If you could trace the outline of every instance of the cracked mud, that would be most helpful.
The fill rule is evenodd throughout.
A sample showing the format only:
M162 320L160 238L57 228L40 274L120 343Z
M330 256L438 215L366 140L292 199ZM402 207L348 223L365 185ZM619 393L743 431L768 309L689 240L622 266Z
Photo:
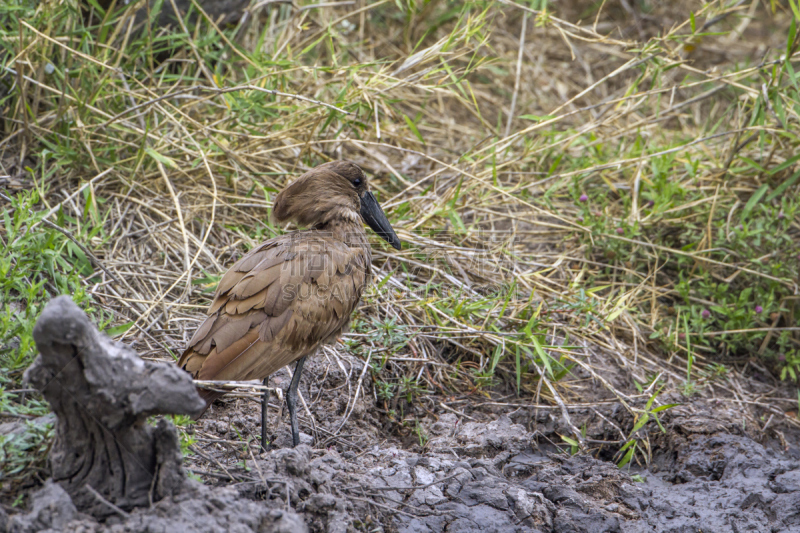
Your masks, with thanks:
M103 525L79 513L61 488L50 482L33 497L29 513L5 519L8 530L15 533L39 531L176 531L343 532L357 530L411 532L679 532L788 532L800 530L800 463L768 449L745 436L728 434L699 435L679 449L662 454L655 463L658 472L641 471L638 482L611 463L586 456L549 453L531 446L533 435L504 416L490 423L457 423L457 416L445 414L430 429L434 435L425 454L374 444L363 455L301 446L295 449L277 449L258 457L249 470L253 481L212 488L193 482L183 494L157 502L152 508L110 517Z

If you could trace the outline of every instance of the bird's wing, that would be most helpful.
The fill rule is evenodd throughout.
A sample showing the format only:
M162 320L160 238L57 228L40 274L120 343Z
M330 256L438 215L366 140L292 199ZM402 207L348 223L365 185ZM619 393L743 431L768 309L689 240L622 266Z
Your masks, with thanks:
M322 343L338 336L346 325L366 286L370 265L365 251L360 247L351 248L340 241L320 236L311 231L284 235L268 241L254 249L237 262L221 279L207 317L192 337L178 364L197 379L214 380L239 380L262 379L284 366L312 352Z

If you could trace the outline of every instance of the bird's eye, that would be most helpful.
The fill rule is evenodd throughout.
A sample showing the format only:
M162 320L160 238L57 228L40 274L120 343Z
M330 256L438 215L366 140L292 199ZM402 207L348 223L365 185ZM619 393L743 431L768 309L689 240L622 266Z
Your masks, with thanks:
M361 185L362 181L360 178L357 178L353 180L352 183L355 187L357 187Z

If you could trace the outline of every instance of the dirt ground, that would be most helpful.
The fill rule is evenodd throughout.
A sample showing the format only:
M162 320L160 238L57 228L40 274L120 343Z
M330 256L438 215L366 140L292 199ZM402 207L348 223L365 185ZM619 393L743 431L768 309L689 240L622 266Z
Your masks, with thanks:
M195 444L185 466L207 484L193 482L181 495L129 513L120 512L102 524L78 512L62 489L51 482L33 496L26 515L0 515L2 528L15 533L42 531L182 531L337 532L356 531L419 532L646 532L800 532L800 440L798 434L778 423L766 434L760 427L748 428L754 412L706 392L691 397L667 399L682 404L663 412L664 433L657 431L647 436L652 456L649 468L620 469L602 443L616 441L615 433L629 430L634 420L622 406L600 400L584 409L570 409L571 422L585 428L585 451L569 455L559 436L569 434L559 410L534 409L514 402L467 402L431 396L417 404L417 410L431 408L422 425L404 436L401 426L387 417L359 358L322 355L310 360L300 388L309 411L301 413L302 445L291 449L287 415L278 420L278 400L274 394L269 415L274 448L261 454L257 444L259 408L256 398L227 398L216 403L194 427ZM286 389L290 373L284 369L273 378L272 386Z

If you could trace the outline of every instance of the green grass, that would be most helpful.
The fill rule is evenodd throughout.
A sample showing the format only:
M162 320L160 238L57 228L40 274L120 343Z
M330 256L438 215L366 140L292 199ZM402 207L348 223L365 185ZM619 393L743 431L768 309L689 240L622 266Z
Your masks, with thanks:
M45 459L53 434L51 422L43 425L31 420L49 413L49 406L39 395L26 390L21 376L37 354L33 333L36 320L49 299L60 294L70 294L75 302L86 310L103 329L110 321L110 316L96 308L84 289L91 281L93 269L86 255L76 244L62 233L42 223L44 211L39 208L40 201L36 192L17 194L3 211L2 252L0 256L0 305L3 311L0 315L0 411L4 422L16 421L21 425L18 431L0 437L0 477L3 481L2 493L21 495L19 489L27 486L32 478L43 480L47 475L48 470ZM85 224L77 237L87 242L92 237L91 224ZM69 224L62 212L53 218L60 225ZM15 496L10 501L16 505L21 501Z
M2 474L3 490L4 496L8 495L8 502L14 507L20 506L24 502L25 490L40 483L49 476L49 468L47 464L47 455L50 449L53 437L53 426L52 422L44 424L26 421L18 431L11 435L0 435L0 466Z

